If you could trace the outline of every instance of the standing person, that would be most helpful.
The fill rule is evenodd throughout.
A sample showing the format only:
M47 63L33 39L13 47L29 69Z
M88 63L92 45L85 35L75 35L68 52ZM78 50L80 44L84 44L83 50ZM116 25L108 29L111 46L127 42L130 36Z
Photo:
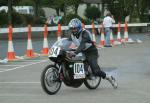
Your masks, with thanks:
M115 21L113 17L109 11L106 15L106 16L103 21L103 24L105 32L106 38L105 43L105 47L112 47L112 45L110 43L110 35L112 31L112 26L114 22L115 24Z
M70 21L68 27L69 25L69 30L71 30L71 39L75 44L77 47L76 51L75 52L71 54L71 56L75 56L77 54L81 52L84 54L85 54L87 60L89 65L90 65L91 68L94 75L102 77L102 78L107 80L111 83L114 88L117 88L117 83L114 77L105 73L105 72L101 70L99 66L97 61L98 57L98 51L94 44L92 40L92 34L87 30L83 28L82 29L82 24L80 20L76 18Z

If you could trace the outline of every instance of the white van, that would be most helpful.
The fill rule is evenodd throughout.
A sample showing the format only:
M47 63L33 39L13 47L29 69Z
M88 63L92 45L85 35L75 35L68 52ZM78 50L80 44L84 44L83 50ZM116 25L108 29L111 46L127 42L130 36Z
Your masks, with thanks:
M13 6L13 9L17 10L15 11L21 14L29 14L34 15L34 10L32 6ZM5 10L7 12L8 11L8 7L6 6L1 6L0 9L0 11Z

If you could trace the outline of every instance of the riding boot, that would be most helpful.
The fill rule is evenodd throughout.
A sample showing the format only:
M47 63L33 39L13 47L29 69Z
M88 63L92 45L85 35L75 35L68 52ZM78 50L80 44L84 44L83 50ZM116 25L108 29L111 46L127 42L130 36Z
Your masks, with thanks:
M106 78L105 79L109 81L115 90L118 86L118 83L117 83L115 78L111 75L106 75Z

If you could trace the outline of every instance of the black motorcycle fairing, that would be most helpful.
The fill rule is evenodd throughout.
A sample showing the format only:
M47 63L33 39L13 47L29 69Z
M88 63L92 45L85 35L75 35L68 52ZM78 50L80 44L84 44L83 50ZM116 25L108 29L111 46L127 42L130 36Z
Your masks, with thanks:
M73 70L73 66L74 62L72 62L66 61L63 66L63 68L64 80L63 80L65 85L70 86L76 88L82 85L84 81L84 79L74 79L73 74L74 76Z
M64 50L60 50L60 52L57 58L55 57L49 57L50 60L56 63L61 63L65 57L66 56L66 52Z
M73 42L66 38L62 38L62 39L54 43L54 44L51 48L49 54L49 59L55 63L61 65L60 75L64 77L61 79L60 80L64 82L67 86L74 87L76 88L80 86L84 83L85 79L89 79L87 77L87 75L91 74L88 71L88 67L90 67L86 64L88 64L86 61L85 55L81 53L77 54L76 56L72 58L66 55L70 52L74 51L74 48L71 48L76 44L73 44ZM53 57L53 54L57 54L55 55ZM76 71L75 75L74 72L74 71ZM83 72L83 68L84 66L84 70ZM78 66L79 64L79 68ZM75 69L74 67L75 65ZM77 65L77 69L76 67ZM80 73L81 71L81 75ZM79 76L78 74L79 72ZM60 52L57 52L58 51Z

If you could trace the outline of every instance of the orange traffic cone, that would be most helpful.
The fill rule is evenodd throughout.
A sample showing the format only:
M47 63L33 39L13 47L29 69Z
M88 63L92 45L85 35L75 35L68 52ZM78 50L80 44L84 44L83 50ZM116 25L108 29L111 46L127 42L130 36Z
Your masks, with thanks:
M48 43L47 36L48 30L47 29L47 25L45 25L44 28L44 36L43 45L42 54L44 55L48 55Z
M111 29L110 40L110 44L113 45L114 45L114 42L112 30Z
M100 41L100 45L103 46L105 45L105 41L104 30L103 24L102 23L102 28L100 29L101 31L101 36Z
M96 41L95 32L95 28L94 21L93 19L92 26L92 34L93 42L96 46Z
M13 30L11 25L9 25L8 32L8 50L7 57L8 61L12 61L16 59L15 56L15 54L12 40L12 31L13 33L12 29Z
M61 38L61 33L62 35L61 31L61 27L60 23L58 23L58 27L57 34L57 40L60 40Z
M128 41L128 25L126 21L124 29L124 37L125 41Z
M117 41L121 43L121 39L120 28L120 22L118 22L118 30L117 37Z
M31 58L35 57L35 55L33 51L32 45L31 34L31 25L28 25L28 40L27 47L26 56L30 58Z

